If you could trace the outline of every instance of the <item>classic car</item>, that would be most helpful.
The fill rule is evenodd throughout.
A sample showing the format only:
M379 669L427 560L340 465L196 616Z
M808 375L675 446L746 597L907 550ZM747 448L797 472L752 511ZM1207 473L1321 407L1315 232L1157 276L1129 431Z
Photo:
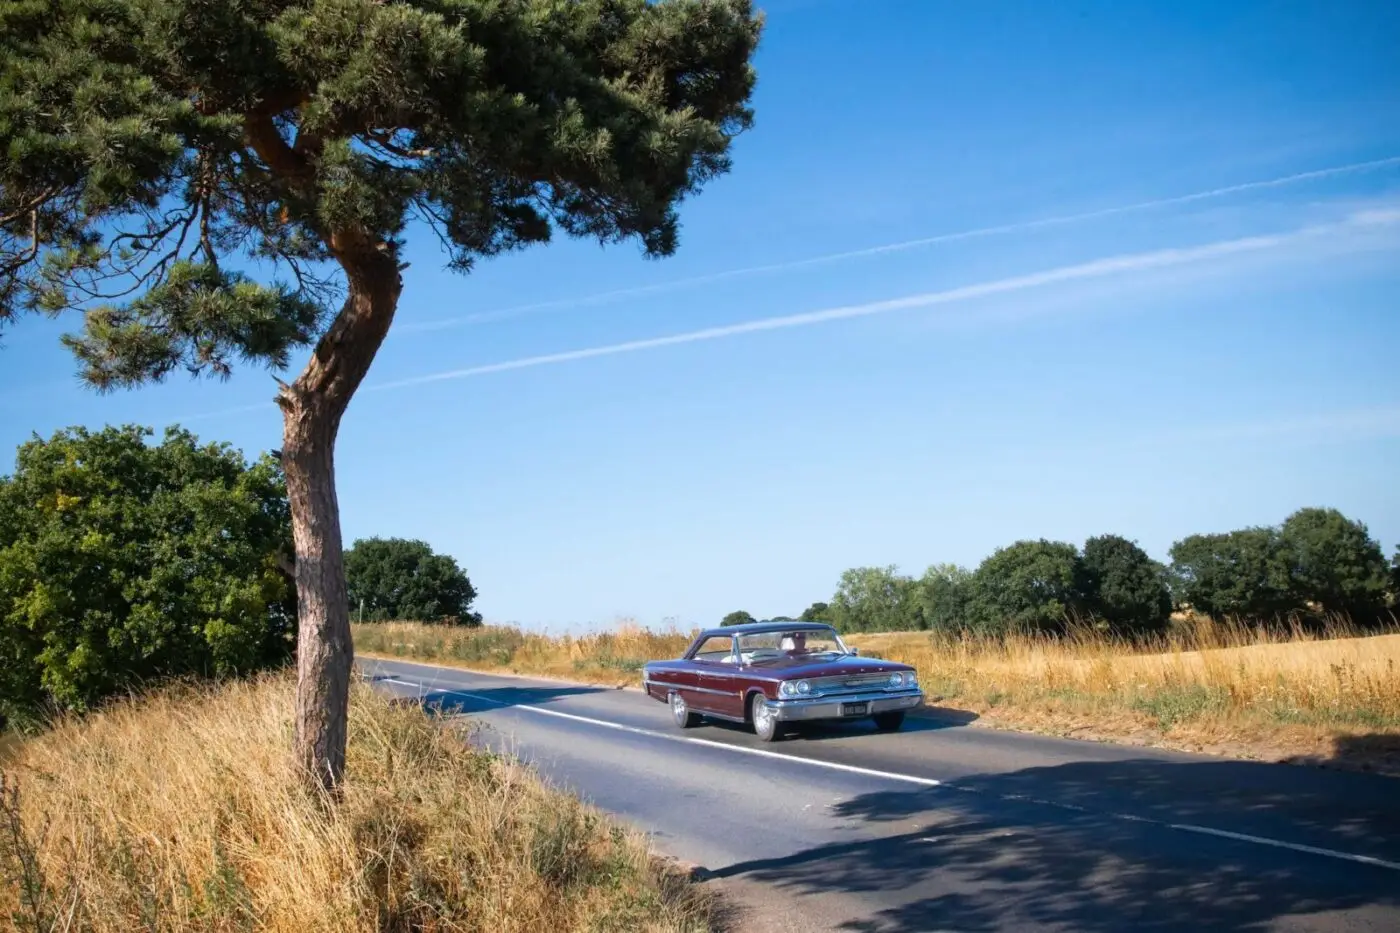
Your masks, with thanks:
M709 718L748 724L763 742L778 739L787 725L814 721L871 718L880 731L900 729L907 711L924 701L912 666L859 656L858 651L848 648L832 625L784 621L740 624L700 631L681 658L647 662L642 671L643 688L650 697L669 704L676 726L688 729Z

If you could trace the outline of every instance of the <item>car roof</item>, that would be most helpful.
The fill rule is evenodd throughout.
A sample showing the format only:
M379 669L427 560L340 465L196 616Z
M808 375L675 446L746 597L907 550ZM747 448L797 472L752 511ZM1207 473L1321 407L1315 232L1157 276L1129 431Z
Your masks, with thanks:
M701 633L703 637L765 633L779 631L785 632L833 630L833 626L826 623L791 621L760 621L706 629Z

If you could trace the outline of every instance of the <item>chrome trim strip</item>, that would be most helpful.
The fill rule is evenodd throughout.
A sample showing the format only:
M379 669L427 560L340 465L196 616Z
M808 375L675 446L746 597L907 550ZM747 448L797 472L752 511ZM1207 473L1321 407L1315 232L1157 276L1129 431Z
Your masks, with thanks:
M706 710L693 710L699 715L705 718L714 718L736 723L744 723L748 720L742 717L737 717Z
M662 687L673 690L694 692L722 696L737 696L737 691L729 691L685 685L649 679L644 679L644 684L652 686Z

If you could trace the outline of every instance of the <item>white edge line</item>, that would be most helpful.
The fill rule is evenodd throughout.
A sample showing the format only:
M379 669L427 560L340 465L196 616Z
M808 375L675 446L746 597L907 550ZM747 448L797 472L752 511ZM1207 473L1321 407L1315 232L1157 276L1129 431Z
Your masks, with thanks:
M428 692L451 693L483 702L501 708L520 709L540 714L649 737L769 758L928 787L943 787L954 790L970 790L934 779L785 754L702 739L679 736L525 704L509 704L462 690L424 685L395 678L382 678L380 682L394 683ZM1369 865L1400 872L1400 864L1374 857L1190 824L1172 823L1134 815L1106 813L1110 818L1156 825L1182 832L1200 834ZM1090 812L1086 808L1015 795L996 795L1003 798L1042 804L1075 812Z
M522 710L669 741L723 749L735 752L770 758L929 787L947 786L943 782L934 779L794 756L766 750L731 745L710 740L672 735L652 730L544 708L527 704L509 704L462 690L438 687L428 688L424 685L391 678L383 678L380 682L394 683L434 692L448 693L477 700L498 707Z
M1380 867L1400 872L1400 864L1373 857L1295 843L1189 824L1167 824L1170 828L1180 831L1208 835L1261 845L1281 848Z

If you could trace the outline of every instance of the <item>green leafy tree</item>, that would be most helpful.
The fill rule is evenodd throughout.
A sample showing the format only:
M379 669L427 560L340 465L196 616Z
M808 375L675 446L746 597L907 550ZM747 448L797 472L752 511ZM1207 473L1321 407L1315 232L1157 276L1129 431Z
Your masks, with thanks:
M1193 535L1176 542L1170 550L1172 583L1176 602L1215 618L1229 617L1270 620L1298 611L1304 607L1293 591L1289 564L1277 528L1255 527L1221 534Z
M481 617L469 609L477 594L467 575L451 556L434 553L428 543L418 540L373 537L356 541L344 554L347 585L352 611L362 613L362 618L371 621L402 620L472 626L480 625Z
M831 616L831 611L829 605L825 602L818 601L813 603L803 611L799 617L799 621L810 622L824 622L829 623Z
M1085 543L1082 556L1085 590L1085 609L1118 631L1130 634L1142 634L1164 630L1169 625L1172 603L1165 567L1151 558L1136 543L1115 535L1092 537Z
M922 617L928 629L949 632L957 632L972 627L973 577L972 572L958 565L946 563L929 567L918 583L917 595L922 607Z
M972 616L975 629L984 633L1001 633L1013 630L1051 632L1063 630L1073 616L1083 611L1084 584L1082 563L1077 548L1072 544L1039 539L1019 541L996 551L980 564L973 577Z
M721 626L728 626L746 624L752 623L756 621L754 617L746 611L742 611L729 612L721 621Z
M1385 610L1389 570L1381 545L1371 537L1365 525L1347 518L1335 508L1303 508L1286 518L1280 530L1279 542L1290 568L1291 589L1297 600L1313 604L1326 613L1342 614L1362 623L1374 622Z
M914 630L923 627L922 607L919 600L916 581L897 573L896 566L851 568L843 573L836 593L830 602L830 621L840 632L876 632Z
M36 0L0 6L0 271L0 326L22 313L83 309L83 330L65 339L88 382L101 391L142 384L178 371L225 377L239 361L285 368L301 348L312 347L299 376L278 383L275 399L283 420L282 455L294 528L301 621L294 749L299 766L328 788L343 775L352 651L333 463L339 423L391 326L403 287L404 253L410 230L439 240L453 269L466 272L477 259L549 239L553 230L610 243L636 239L651 258L677 249L678 203L730 168L731 140L751 124L752 60L762 26L749 0L67 0Z
M168 429L161 444L146 444L150 429L129 426L92 432L76 427L20 446L13 475L0 480L0 701L7 716L22 718L44 705L77 710L153 678L192 673L221 676L285 662L293 649L296 616L291 584L282 566L291 553L290 519L284 483L277 462L267 455L251 465L227 445L200 445L186 430Z
M1390 589L1390 599L1392 608L1400 610L1400 546L1397 546L1391 562Z

